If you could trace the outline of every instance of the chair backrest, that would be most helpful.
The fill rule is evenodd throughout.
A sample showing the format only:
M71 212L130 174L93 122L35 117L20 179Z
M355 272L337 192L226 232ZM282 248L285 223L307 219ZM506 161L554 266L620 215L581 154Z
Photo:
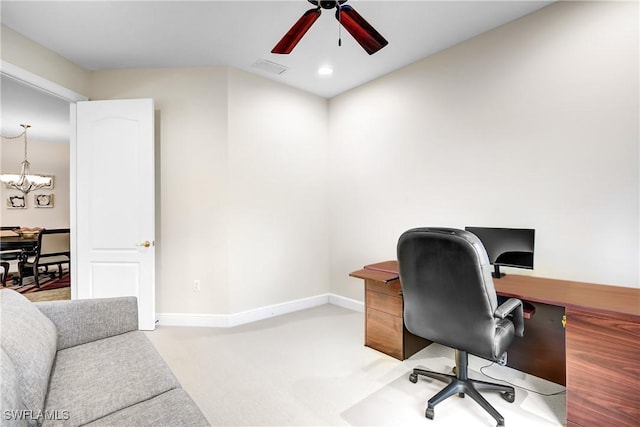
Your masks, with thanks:
M66 229L47 229L40 231L38 238L38 244L37 249L39 257L60 254L70 254L70 229Z
M492 349L496 332L496 321L493 315L497 307L497 298L491 275L491 268L485 248L476 236L467 231L447 228L416 228L403 233L398 242L397 253L404 303L404 319L407 329L414 334L444 345L469 352L490 359L494 358Z

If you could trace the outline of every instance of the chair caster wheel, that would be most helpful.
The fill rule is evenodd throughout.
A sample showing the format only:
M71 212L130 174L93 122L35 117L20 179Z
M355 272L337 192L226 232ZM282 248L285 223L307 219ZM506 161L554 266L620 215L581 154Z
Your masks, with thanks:
M425 413L425 417L432 420L434 419L434 408L428 407L427 406Z
M501 395L503 399L510 403L513 403L515 400L515 393L511 392L502 392Z
M410 373L409 380L413 383L417 383L418 375L414 373L412 373L411 375Z

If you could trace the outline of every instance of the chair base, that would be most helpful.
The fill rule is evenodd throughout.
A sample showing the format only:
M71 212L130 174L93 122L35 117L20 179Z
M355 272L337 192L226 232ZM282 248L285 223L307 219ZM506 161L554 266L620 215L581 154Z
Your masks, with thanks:
M469 379L467 375L468 369L468 356L467 352L456 350L456 362L455 375L451 375L415 368L409 377L411 382L416 383L419 375L424 376L450 383L447 386L430 399L425 412L425 416L430 419L434 419L434 407L452 395L457 394L461 397L469 396L494 418L497 422L497 427L504 427L504 417L478 392L483 391L495 391L500 392L502 397L510 403L514 402L515 398L515 389L510 386L477 380Z
M57 274L60 279L63 277L63 270L62 263L54 264L43 264L39 265L35 264L19 263L19 286L23 286L23 278L26 277L25 270L31 270L34 278L34 283L37 288L40 288L40 284L39 277L42 274L48 274L51 278L55 278L56 274L49 271L49 265L57 265L58 269L58 273ZM40 271L40 268L44 268L44 271Z

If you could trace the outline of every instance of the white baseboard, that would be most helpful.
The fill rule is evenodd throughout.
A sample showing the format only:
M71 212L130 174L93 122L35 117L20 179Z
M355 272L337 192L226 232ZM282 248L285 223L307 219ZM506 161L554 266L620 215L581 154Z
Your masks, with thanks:
M206 327L230 327L229 319L229 315L201 314L168 313L167 313L156 313L157 325L170 326L183 326Z
M364 312L364 302L334 294L329 294L329 303L338 306L355 311Z
M345 308L360 312L364 311L364 304L359 301L333 294L324 294L316 296L268 306L227 315L209 314L160 313L156 315L158 321L158 325L175 326L220 327L231 327L253 322L330 303Z

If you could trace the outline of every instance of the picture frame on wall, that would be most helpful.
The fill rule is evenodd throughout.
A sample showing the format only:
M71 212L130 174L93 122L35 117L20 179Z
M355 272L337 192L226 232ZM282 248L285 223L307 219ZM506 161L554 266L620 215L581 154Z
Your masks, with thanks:
M45 194L39 193L41 194L34 194L34 206L37 208L53 208L54 204L54 195L52 194Z
M24 195L9 195L6 200L6 204L7 208L12 209L25 209L26 207L26 200Z
M40 189L49 190L55 189L54 188L54 175L41 175L41 176L50 178L51 179L50 183L51 181L50 185L41 187Z

